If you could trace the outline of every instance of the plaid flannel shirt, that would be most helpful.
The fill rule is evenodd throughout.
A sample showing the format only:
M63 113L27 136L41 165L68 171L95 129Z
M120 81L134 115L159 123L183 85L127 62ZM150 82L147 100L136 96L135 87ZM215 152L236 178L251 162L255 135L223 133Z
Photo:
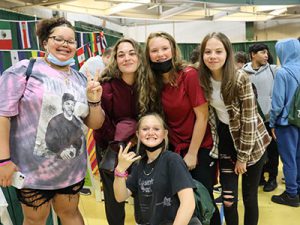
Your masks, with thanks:
M240 70L237 73L238 97L233 100L231 104L227 105L225 104L227 111L229 115L229 128L231 135L233 139L234 145L237 152L237 159L241 162L247 162L248 166L256 163L260 159L271 140L271 138L268 133L265 127L262 119L258 112L257 108L256 99L254 95L252 87L248 75L244 72ZM218 143L217 126L216 127L217 122L215 114L213 111L212 107L210 107L210 119L209 119L211 127L214 143ZM211 156L219 153L216 147L215 151L211 151Z

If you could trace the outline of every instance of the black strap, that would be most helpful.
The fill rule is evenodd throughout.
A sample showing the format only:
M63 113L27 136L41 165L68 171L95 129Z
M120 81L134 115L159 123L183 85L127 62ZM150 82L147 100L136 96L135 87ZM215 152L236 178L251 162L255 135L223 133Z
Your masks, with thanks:
M273 80L275 78L274 73L272 69L270 64L269 63L269 68L272 74Z
M28 81L28 80L31 75L34 63L36 62L36 58L31 58L26 71L25 73L26 77L26 81Z

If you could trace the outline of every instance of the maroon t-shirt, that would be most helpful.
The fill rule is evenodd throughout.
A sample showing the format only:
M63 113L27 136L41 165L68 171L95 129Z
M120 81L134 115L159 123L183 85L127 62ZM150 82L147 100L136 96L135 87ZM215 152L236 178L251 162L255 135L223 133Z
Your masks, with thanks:
M121 79L115 78L111 80L103 83L102 86L103 90L101 102L102 109L105 111L105 119L104 123L100 129L94 131L94 137L96 141L101 147L106 148L109 141L114 141L115 131L116 125L121 121L127 120L128 121L137 119L138 112L137 107L137 93L135 85L129 85Z
M200 84L198 76L198 71L192 67L188 67L183 70L179 71L179 75L176 81L178 86L172 86L169 84L164 85L162 93L162 103L164 112L166 116L167 124L169 128L169 134L170 142L175 148L179 145L185 146L187 149L190 144L193 132L196 116L193 109L194 108L203 104L207 102L205 98L204 92ZM201 148L211 149L213 144L212 137L209 125L207 125L206 133L201 144Z

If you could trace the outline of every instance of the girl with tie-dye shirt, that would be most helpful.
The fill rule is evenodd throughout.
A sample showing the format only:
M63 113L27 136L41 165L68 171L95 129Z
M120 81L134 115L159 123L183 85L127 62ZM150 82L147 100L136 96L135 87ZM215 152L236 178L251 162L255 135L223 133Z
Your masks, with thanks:
M71 224L78 225L84 224L82 217L78 209L79 191L83 185L86 171L85 136L86 126L96 129L102 126L104 115L100 103L102 88L98 82L74 70L69 66L75 62L73 58L76 50L75 34L72 25L63 18L53 18L41 21L38 25L37 34L42 45L47 52L44 58L36 58L31 75L27 82L25 74L29 64L29 60L23 60L5 71L0 78L0 186L5 187L11 185L11 179L13 172L18 170L25 175L24 187L17 191L18 198L21 202L24 216L24 224L45 224L52 204L63 224Z

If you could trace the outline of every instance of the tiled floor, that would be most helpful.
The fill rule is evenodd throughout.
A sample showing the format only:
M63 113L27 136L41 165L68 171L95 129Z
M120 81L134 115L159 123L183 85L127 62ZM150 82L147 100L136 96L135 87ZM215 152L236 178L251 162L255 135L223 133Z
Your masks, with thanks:
M270 199L273 194L281 194L284 189L284 185L281 181L281 177L278 178L279 187L275 191L268 193L263 192L260 186L259 193L259 202L260 212L259 225L300 225L300 207L296 208L285 206L280 205L272 203ZM100 201L101 202L96 202L95 195L89 196L81 196L80 205L80 209L83 215L86 225L108 225L106 221L104 209L104 203ZM135 225L134 218L133 209L133 205L129 204L126 204L126 225ZM242 199L239 203L240 221L240 225L243 225L243 216Z

